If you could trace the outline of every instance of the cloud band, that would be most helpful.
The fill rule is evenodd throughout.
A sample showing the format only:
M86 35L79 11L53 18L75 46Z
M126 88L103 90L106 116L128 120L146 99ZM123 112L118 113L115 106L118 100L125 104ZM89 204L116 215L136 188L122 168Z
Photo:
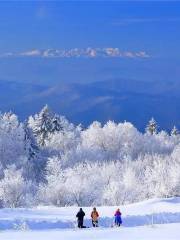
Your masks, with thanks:
M49 49L41 50L35 49L22 52L15 53L11 52L1 54L0 57L32 57L53 58L78 58L82 57L89 58L99 58L97 57L106 58L148 58L151 56L144 51L132 52L134 51L122 51L118 48L111 48L113 47L105 48L93 48L89 47L83 49L79 48L75 48L67 50L63 49Z

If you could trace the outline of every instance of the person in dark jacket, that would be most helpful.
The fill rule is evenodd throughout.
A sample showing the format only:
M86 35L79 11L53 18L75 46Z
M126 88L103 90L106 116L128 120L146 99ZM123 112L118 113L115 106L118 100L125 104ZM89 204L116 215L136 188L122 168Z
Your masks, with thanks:
M84 218L85 214L83 210L82 209L81 207L80 209L76 216L77 218L78 224L78 228L85 228L83 225Z
M121 226L122 222L120 209L116 209L118 210L116 211L114 217L115 215L115 225L117 226Z

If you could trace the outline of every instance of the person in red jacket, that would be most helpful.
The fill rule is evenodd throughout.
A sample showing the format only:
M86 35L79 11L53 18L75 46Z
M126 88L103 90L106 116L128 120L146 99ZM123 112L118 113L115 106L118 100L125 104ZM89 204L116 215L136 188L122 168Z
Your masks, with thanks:
M122 223L121 215L122 215L119 208L118 210L117 208L117 212L116 210L114 217L115 215L115 226L120 226Z
M98 221L99 215L95 207L94 207L92 212L91 215L92 223L93 227L98 227Z

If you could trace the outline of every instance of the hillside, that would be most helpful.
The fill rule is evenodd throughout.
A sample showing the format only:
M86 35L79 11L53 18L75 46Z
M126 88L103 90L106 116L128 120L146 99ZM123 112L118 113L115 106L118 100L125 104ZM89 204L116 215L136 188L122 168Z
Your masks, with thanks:
M30 239L37 240L53 238L54 240L59 239L88 239L86 240L95 239L110 239L115 240L120 238L129 240L140 239L153 239L158 240L163 239L174 240L178 240L180 236L178 229L180 225L180 198L171 198L167 199L154 199L134 204L120 206L123 216L123 226L119 229L110 227L113 225L113 214L117 207L99 207L98 210L100 214L100 228L96 229L77 230L76 225L75 217L78 207L54 208L56 207L39 207L31 209L1 209L0 212L1 217L0 222L1 230L7 230L0 233L0 237L4 240L19 240L23 239L30 240ZM86 214L85 225L91 227L90 214L92 208L85 207L84 210Z

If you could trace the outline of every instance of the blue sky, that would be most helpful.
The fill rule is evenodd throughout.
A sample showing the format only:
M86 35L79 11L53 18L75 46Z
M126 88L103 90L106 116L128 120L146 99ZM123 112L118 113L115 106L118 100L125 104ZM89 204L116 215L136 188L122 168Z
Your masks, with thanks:
M52 84L62 81L79 81L84 82L108 79L109 78L132 78L143 80L178 80L180 73L179 66L180 62L180 58L179 54L180 50L180 1L147 1L142 1L48 1L33 2L27 1L1 2L0 5L0 80L11 80L33 82L41 84ZM46 54L48 49L52 49L52 55ZM71 50L78 47L77 53ZM91 49L89 54L87 48Z

